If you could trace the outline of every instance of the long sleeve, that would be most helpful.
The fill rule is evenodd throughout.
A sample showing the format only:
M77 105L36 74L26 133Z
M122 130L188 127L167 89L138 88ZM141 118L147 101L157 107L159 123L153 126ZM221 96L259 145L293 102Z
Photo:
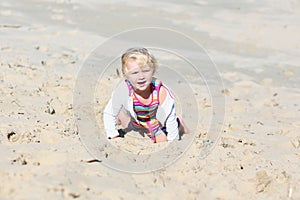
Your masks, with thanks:
M170 91L169 90L166 86L163 86L167 89L167 93L165 101L160 105L158 110L157 113L157 118L160 122L166 126L166 131L168 132L167 139L169 142L175 140L175 139L179 139L179 135L177 119L175 108L174 99L171 95Z
M112 93L111 97L104 110L103 114L103 118L104 126L107 137L111 137L111 138L119 135L116 125L116 119L121 109L128 104L128 91L127 87L124 82L125 81L121 81L114 91Z
M104 110L103 117L104 126L107 137L111 137L112 138L119 135L119 134L116 128L116 119L117 115L114 114L112 106L112 98L111 98L106 106Z
M173 108L172 106L171 112L168 117L166 123L166 129L168 133L167 138L168 141L172 141L176 139L179 139L179 134L177 118L175 110L175 107L173 103Z

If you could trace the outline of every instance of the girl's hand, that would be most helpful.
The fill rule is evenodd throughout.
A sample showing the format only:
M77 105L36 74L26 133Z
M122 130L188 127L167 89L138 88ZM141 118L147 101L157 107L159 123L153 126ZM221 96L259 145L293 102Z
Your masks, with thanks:
M163 142L167 141L167 138L165 134L160 134L156 136L155 137L155 143Z
M118 137L124 138L124 137L126 133L126 132L121 129L118 129L118 131L119 135L112 137L107 138L110 139L114 139Z

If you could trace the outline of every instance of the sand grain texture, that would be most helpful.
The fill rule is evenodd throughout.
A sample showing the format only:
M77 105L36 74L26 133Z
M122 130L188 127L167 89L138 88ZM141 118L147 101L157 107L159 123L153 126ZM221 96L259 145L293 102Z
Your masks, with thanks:
M0 199L72 199L273 199L300 199L300 134L300 78L300 2L295 0L254 2L250 1L231 2L211 1L150 1L112 1L108 3L104 1L89 0L84 2L77 0L35 1L4 0L0 2L0 160ZM158 26L181 31L203 45L218 67L225 86L220 92L226 99L226 110L222 133L217 144L207 157L200 159L199 155L207 134L207 127L212 107L205 85L197 85L201 128L195 133L195 140L189 149L178 161L166 168L151 173L139 174L129 174L110 169L88 153L80 139L80 134L76 126L74 113L73 94L77 75L85 60L94 49L109 37L122 31L140 27L156 27ZM144 154L164 148L164 144L155 146L150 141L133 135L113 141L116 147L128 152ZM119 80L117 74L112 74L109 80L104 81L105 86L97 90L95 111L97 119L101 119L101 112L110 95L109 89ZM176 64L175 59L163 57Z

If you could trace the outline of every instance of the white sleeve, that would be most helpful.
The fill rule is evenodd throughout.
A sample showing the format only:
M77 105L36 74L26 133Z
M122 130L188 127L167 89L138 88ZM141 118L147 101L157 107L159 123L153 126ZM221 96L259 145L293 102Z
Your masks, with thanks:
M120 111L126 102L127 102L126 99L128 99L128 91L127 87L124 82L125 81L121 81L121 82L116 88L113 92L109 101L104 110L103 115L104 128L106 133L107 137L111 137L111 138L119 135L116 124L116 119Z
M167 93L165 101L162 104L159 109L157 113L157 119L166 126L166 131L168 132L167 139L169 142L175 140L175 139L179 139L179 135L177 119L175 108L174 100L170 93L169 89L167 87Z
M110 137L112 138L119 135L119 134L116 127L116 117L118 116L113 114L112 103L112 98L111 98L105 108L103 113L103 117L104 127L106 134L108 138Z
M170 113L167 118L166 121L166 130L168 134L167 135L167 140L169 141L173 141L175 139L179 139L179 135L178 126L177 118L175 110L175 106L174 103L171 109Z

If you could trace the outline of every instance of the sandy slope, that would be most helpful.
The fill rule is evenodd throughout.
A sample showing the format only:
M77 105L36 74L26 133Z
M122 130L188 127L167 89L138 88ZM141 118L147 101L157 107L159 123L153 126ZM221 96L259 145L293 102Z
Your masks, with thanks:
M77 1L31 1L21 2L16 0L0 2L0 95L0 158L0 199L87 199L180 199L300 199L299 151L300 145L299 126L300 96L299 85L300 61L299 16L300 5L298 1L278 2L268 1L260 2L244 1L239 3L218 1L152 2L131 1L127 3L120 1L109 3L90 1L84 4ZM194 142L181 158L168 167L151 173L135 174L117 171L103 165L104 160L98 160L88 152L80 140L81 133L76 126L74 113L73 96L77 75L85 60L95 48L101 44L107 37L125 30L142 26L160 26L170 28L185 33L203 45L219 68L221 77L224 82L224 89L218 92L226 97L226 110L222 133L209 155L201 159L199 155L205 144L208 126L213 106L209 98L205 85L192 85L198 94L197 99L200 116L200 128L193 133ZM168 144L155 145L145 138L130 135L123 139L114 140L112 144L126 152L145 154L165 148ZM95 98L95 115L101 125L101 112L110 94L110 89L119 79L116 74L110 74L110 79L104 80L105 87L97 88ZM177 59L160 56L176 65ZM187 72L179 66L178 71ZM193 50L187 49L193 56Z

